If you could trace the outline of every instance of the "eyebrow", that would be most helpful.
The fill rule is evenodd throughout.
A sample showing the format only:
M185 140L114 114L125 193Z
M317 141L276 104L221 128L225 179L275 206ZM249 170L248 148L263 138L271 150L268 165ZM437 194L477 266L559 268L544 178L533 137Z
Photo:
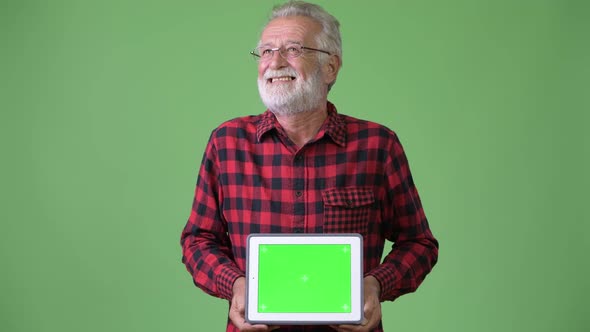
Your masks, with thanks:
M284 43L287 44L293 44L304 45L300 41L288 40ZM259 47L270 47L274 46L274 44L270 42L266 43L262 43L257 46Z

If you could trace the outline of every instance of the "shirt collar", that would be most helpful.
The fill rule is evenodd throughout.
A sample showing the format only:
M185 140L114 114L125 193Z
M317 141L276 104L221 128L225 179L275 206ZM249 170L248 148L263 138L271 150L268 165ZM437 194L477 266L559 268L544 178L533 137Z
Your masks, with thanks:
M336 108L332 103L328 101L327 106L328 116L318 133L320 137L326 136L331 138L333 142L343 147L346 145L346 123L343 115L338 114ZM270 110L266 110L262 115L257 125L257 139L260 143L266 134L273 130L282 131L282 128L275 116Z

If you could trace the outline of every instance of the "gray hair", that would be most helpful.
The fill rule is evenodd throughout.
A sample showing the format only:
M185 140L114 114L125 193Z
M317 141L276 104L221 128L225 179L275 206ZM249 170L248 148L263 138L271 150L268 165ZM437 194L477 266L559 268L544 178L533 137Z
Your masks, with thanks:
M322 26L322 30L316 38L317 47L336 55L340 58L342 64L342 45L341 36L339 28L340 24L337 19L318 5L301 1L289 1L283 4L275 6L270 14L269 22L280 17L301 16L308 17L316 21ZM320 53L320 61L327 61L327 55ZM330 90L335 81L328 86Z

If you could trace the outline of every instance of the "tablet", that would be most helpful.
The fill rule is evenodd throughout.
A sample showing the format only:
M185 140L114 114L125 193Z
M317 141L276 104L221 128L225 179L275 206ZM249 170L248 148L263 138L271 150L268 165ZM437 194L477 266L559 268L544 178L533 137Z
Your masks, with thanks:
M303 324L360 324L363 317L362 244L362 236L358 234L306 234L302 235L280 234L250 234L247 243L247 264L246 274L247 284L245 316L247 321L252 324L290 325Z

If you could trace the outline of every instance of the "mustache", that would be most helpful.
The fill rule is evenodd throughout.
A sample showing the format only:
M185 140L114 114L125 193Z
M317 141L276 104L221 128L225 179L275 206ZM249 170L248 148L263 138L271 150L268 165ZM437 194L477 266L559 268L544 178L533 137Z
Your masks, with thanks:
M294 69L290 68L285 68L283 69L277 70L269 69L265 72L263 77L266 81L267 80L274 77L285 76L291 76L297 78L298 76L297 72Z

